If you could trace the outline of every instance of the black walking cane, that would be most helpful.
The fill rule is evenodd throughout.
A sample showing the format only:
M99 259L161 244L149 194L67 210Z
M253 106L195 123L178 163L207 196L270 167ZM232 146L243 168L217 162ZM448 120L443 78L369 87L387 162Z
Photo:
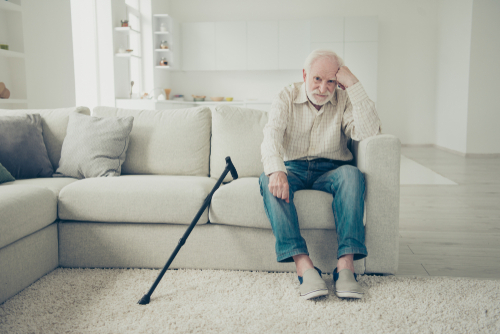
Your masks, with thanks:
M197 223L200 217L206 208L209 204L212 198L213 194L218 188L229 171L234 179L238 179L238 175L236 170L229 156L225 158L226 162L226 166L224 171L214 187L210 193L206 198L202 206L179 242L177 246L159 275L148 292L139 300L138 304L144 305L150 303L150 297L159 283L172 262L182 246L183 246L191 232Z

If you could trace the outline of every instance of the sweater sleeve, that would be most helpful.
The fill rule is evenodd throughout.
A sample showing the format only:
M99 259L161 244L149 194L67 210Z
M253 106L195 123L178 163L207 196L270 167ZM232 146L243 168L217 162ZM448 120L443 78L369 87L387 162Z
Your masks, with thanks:
M375 107L375 103L371 100L369 98L360 82L359 82L346 89L348 94L348 98L342 121L342 128L346 136L350 137L354 140L359 141L378 134L381 130L381 123Z

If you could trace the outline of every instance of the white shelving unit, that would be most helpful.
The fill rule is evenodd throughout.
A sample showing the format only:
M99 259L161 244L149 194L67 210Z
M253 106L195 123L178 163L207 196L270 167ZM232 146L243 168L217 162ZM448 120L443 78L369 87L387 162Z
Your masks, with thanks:
M172 31L174 26L172 18L167 14L153 14L153 39L154 55L153 60L155 69L166 70L172 69L175 65L175 61L173 52L173 48L175 48ZM160 48L161 41L166 41L169 49L164 49ZM161 66L160 62L163 57L168 61L168 66Z
M28 99L26 79L26 70L24 48L24 39L22 17L22 5L21 0L2 1L0 3L0 44L4 44L9 46L9 50L0 49L0 81L4 83L11 93L9 99L0 99L0 109L21 109L28 108Z
M138 98L143 90L143 82L144 78L143 71L143 63L144 59L143 48L143 28L142 15L139 10L138 2L117 1L113 3L113 22L115 26L113 30L114 68L115 98L130 98L131 87L133 91L132 98ZM129 27L120 27L122 20L129 20ZM125 50L132 50L129 53ZM135 83L131 86L131 81Z

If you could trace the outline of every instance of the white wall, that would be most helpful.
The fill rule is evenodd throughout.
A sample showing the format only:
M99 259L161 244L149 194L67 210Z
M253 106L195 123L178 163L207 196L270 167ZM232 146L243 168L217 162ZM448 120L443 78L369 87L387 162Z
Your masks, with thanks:
M378 88L377 107L383 124L382 131L399 137L403 143L418 144L435 143L435 92L437 8L437 2L433 0L412 1L390 0L355 0L351 1L335 0L256 0L252 1L236 0L170 0L170 14L179 22L300 19L334 16L379 16ZM302 81L301 71L244 71L184 72L171 72L172 94L201 94L209 96L232 96L237 99L250 98L269 99L283 87L291 82Z
M26 60L26 72L29 103L28 108L54 108L75 106L75 85L74 76L71 19L70 2L66 0L22 0L23 12L23 24Z
M468 91L469 95L469 104L467 121L467 153L482 154L500 153L500 132L498 128L500 124L500 105L498 98L500 91L500 2L493 0L474 0L472 12L472 29L470 63L470 75Z
M473 0L440 0L438 11L439 21L437 33L438 37L437 52L437 63L436 134L436 145L460 152L465 153L467 138L467 118L470 52L471 38L472 12Z

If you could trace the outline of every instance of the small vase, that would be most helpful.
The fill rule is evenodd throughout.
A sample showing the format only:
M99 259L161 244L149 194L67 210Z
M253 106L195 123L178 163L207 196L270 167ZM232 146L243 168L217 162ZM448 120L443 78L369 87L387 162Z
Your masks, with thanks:
M160 48L163 49L168 49L168 44L166 40L163 40L160 45Z
M167 62L166 58L161 58L160 62L160 66L168 66L168 60Z

